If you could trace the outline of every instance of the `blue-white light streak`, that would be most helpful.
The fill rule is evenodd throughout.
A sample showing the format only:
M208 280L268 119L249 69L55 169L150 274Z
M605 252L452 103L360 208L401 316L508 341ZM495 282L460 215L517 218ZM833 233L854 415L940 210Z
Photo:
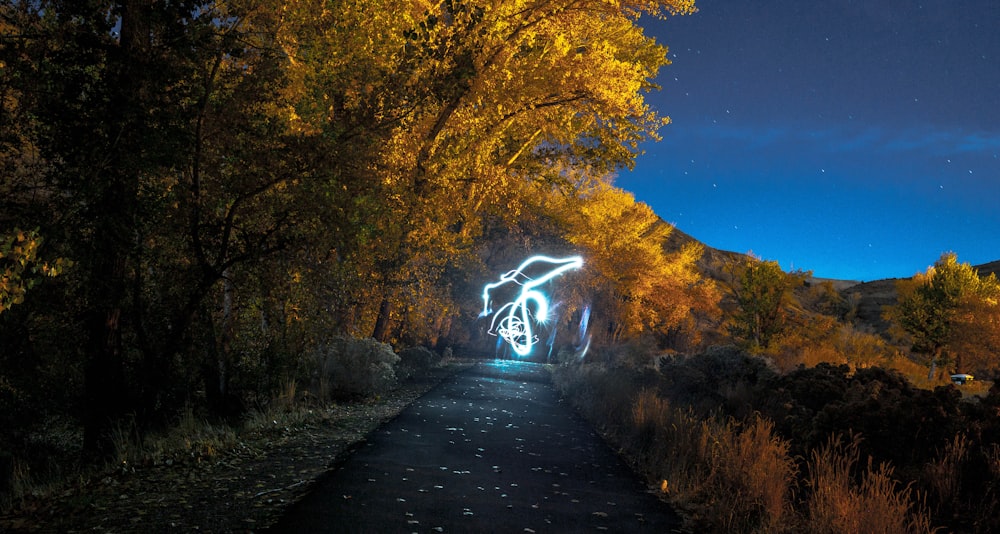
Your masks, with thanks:
M578 358L582 360L589 349L591 339L587 331L589 326L589 322L591 311L589 304L583 310L579 328L578 338L580 342L580 346L577 349Z
M516 268L503 275L498 282L487 284L483 290L483 310L479 317L484 317L494 313L490 308L490 291L510 283L522 286L515 300L506 304L497 310L491 323L490 333L506 341L517 355L526 356L530 353L537 338L532 329L532 322L544 324L548 319L550 305L545 295L536 288L567 271L582 267L584 260L579 256L558 259L545 256L537 255L529 258ZM554 266L536 278L530 278L524 272L528 267L540 263ZM531 313L532 303L536 312Z

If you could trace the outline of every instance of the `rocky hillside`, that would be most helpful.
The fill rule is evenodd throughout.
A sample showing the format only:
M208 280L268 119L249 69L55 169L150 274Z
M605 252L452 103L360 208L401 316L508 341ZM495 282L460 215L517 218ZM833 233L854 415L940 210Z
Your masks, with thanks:
M980 276L986 276L990 274L993 274L1000 277L1000 260L991 262L977 266L976 265L976 269L978 269Z
M875 332L885 333L890 325L882 317L883 307L896 303L897 293L895 286L897 279L884 279L852 285L840 292L844 297L857 304L857 318L860 323L870 326Z

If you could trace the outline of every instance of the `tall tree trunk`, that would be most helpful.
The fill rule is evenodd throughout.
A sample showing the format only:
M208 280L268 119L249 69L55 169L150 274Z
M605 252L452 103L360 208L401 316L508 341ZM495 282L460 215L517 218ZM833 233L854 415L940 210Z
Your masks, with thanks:
M206 362L204 373L205 388L210 410L216 415L227 417L233 417L239 415L242 410L241 403L237 396L230 390L230 373L232 358L232 340L234 336L234 297L235 289L230 276L230 271L227 267L223 274L222 313L218 334L213 337L214 346L210 353L210 361ZM210 312L205 308L204 313L210 317Z
M104 456L112 452L111 431L128 409L128 390L125 378L122 344L122 310L126 308L127 264L133 246L139 170L134 162L141 150L138 96L145 44L148 39L148 8L151 0L123 0L121 28L120 53L116 61L110 60L105 82L117 88L109 105L108 131L113 132L113 145L108 147L107 162L98 178L103 182L90 207L95 220L91 251L89 289L91 308L86 321L88 339L86 345L88 356L85 371L85 397L87 401L84 434L84 448L91 453Z
M931 355L931 360L929 368L928 380L934 380L936 372L941 350L940 348L935 348Z
M378 313L372 335L373 338L381 342L387 342L388 338L392 307L392 302L388 295L384 295L380 304Z
M88 340L86 347L88 359L85 369L85 385L86 411L84 430L84 450L103 457L113 452L110 431L124 412L121 397L126 391L122 354L121 317L124 295L123 287L126 256L113 246L97 247L94 253L98 256L94 264L90 282L94 293L101 302L92 308L86 321Z

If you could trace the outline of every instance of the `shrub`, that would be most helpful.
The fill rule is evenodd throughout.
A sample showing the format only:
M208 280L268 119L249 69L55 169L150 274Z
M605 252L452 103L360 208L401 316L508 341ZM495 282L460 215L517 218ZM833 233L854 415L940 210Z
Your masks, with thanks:
M655 372L649 369L641 370L624 367L610 368L603 364L571 364L558 367L553 374L553 379L563 395L571 399L574 405L584 416L593 421L603 432L615 434L628 430L630 424L629 415L636 397L645 386L655 384Z
M721 408L727 414L742 418L751 416L752 393L758 384L773 377L775 373L763 358L753 356L734 346L718 346L707 349L704 353L692 356L663 357L660 366L660 394L666 397L675 405L685 404L705 415Z
M915 388L899 373L878 368L859 369L852 374L848 365L820 364L814 368L797 370L762 384L757 397L761 402L755 407L776 423L778 433L796 442L795 454L805 455L808 451L821 446L831 434L861 433L865 439L859 446L862 456L872 455L878 462L888 462L905 470L905 474L912 479L938 448L943 447L961 429L960 396L956 389L950 386L931 391Z
M369 396L382 394L392 389L396 383L395 366L401 361L389 345L370 338L364 339L344 337L336 337L315 349L315 356L319 373L319 381L322 386L321 390L328 390L332 396Z
M563 394L683 511L691 529L700 531L931 532L931 521L945 529L964 532L993 532L1000 526L1000 386L981 399L963 399L959 388L949 385L929 390L916 387L896 370L825 363L779 375L766 361L731 347L718 347L693 356L669 355L653 356L645 366L629 365L627 350L611 348L603 352L605 363L574 363L557 366L552 375Z
M427 348L422 346L417 346L404 349L399 352L400 364L398 365L408 373L417 372L428 369L438 364L441 360L441 356Z

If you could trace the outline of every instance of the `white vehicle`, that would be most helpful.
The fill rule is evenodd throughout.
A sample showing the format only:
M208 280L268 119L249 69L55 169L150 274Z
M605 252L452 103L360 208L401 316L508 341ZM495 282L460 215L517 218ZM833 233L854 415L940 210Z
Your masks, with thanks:
M974 380L974 376L969 374L952 374L951 377L952 382L958 385L963 385Z

